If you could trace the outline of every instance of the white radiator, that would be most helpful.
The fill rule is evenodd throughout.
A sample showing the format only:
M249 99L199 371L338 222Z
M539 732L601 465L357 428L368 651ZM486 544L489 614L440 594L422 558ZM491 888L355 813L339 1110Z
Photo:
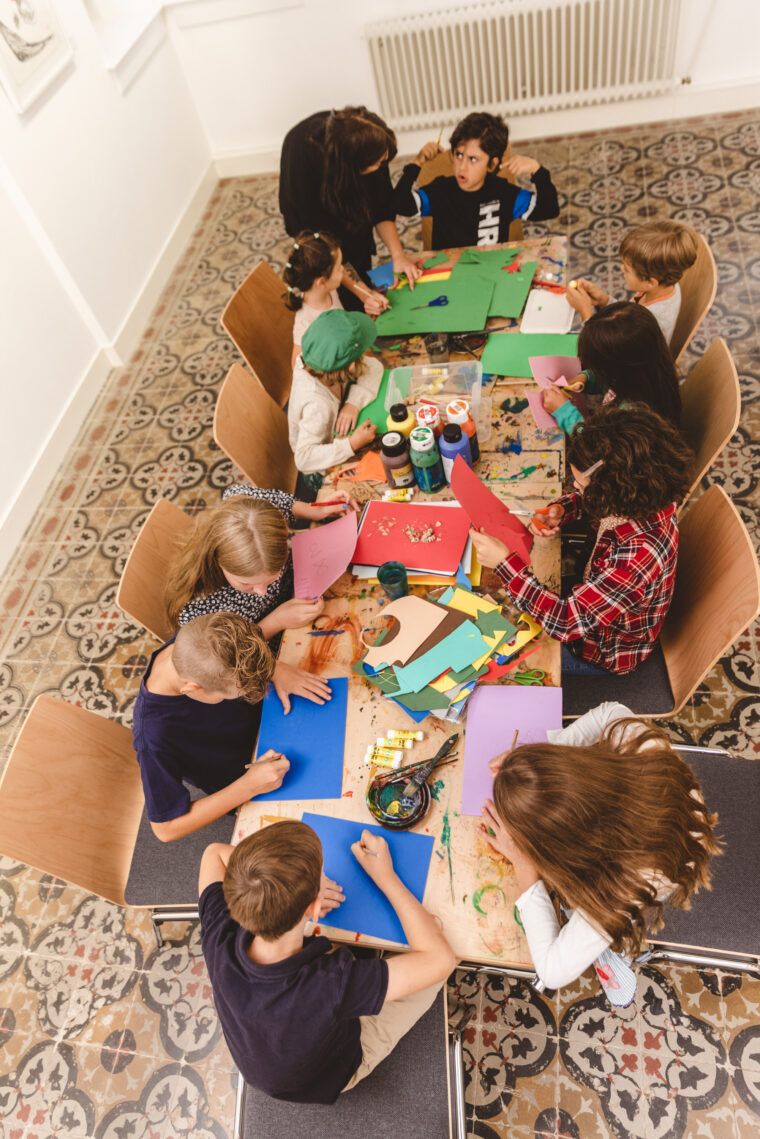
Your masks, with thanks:
M474 109L513 115L658 95L672 91L676 85L674 64L681 0L507 0L402 17L368 25L366 31L382 115L398 130L441 126Z

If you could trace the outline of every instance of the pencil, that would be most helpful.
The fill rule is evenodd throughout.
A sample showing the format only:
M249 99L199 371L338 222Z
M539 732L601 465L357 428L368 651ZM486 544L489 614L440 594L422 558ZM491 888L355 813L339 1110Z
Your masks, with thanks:
M370 855L375 857L379 857L378 853L374 851L369 850L364 844L360 844L365 854Z
M513 738L511 746L510 751L514 749L516 745L519 733L519 729L516 729Z
M442 127L439 133L439 135L436 141L436 145L440 147L440 143L443 131L443 127Z

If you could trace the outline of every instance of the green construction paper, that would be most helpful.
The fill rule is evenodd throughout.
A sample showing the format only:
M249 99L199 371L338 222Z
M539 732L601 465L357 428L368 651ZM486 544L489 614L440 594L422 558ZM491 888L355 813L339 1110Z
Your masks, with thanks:
M516 631L516 627L499 610L481 613L475 620L477 627L484 636L494 636L502 632L508 633L511 637Z
M504 265L510 265L520 253L520 248L493 250L478 248L467 248L462 253L457 262L457 266L477 265L483 267L500 269Z
M476 670L472 664L458 671L453 671L448 674L450 679L457 685L469 682L471 680L476 679L485 674L488 670L488 662Z
M423 268L430 269L444 262L448 261L448 257L445 251L440 251L423 262Z
M452 332L475 331L484 329L494 288L492 283L479 276L465 279L463 274L456 280L453 275L445 281L418 282L413 291L406 286L389 291L386 295L391 308L380 314L376 321L377 334L381 336L399 334L411 335L438 332ZM448 296L448 305L433 307L420 307L442 295Z
M361 410L359 421L362 422L369 418L378 430L384 433L387 429L386 423L388 412L385 407L385 397L390 373L390 369L384 369L377 396Z
M405 666L394 670L402 693L411 692L418 692L429 683L448 669L462 669L490 650L472 621L466 620L455 630L415 661Z
M489 336L481 358L484 373L493 374L509 377L532 377L529 361L529 357L546 355L567 356L577 356L578 335L572 334L527 334L514 332L510 333L495 333Z
M533 261L521 265L520 269L512 273L508 272L504 267L514 261L517 251L497 250L480 252L477 261L466 262L460 270L461 261L454 267L452 278L458 279L465 276L468 281L472 281L474 275L482 276L494 283L494 291L489 308L488 316L509 317L520 317L525 304L538 263Z
M428 686L416 693L408 693L395 697L397 702L411 711L417 712L448 708L450 703L446 695Z

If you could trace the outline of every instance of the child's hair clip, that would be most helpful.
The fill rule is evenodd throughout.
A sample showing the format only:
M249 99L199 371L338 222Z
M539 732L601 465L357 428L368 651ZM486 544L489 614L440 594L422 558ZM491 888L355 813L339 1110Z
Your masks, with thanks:
M287 261L285 265L286 268L291 269L292 267L292 265L290 261Z
M300 245L298 243L294 243L294 251L296 251L300 249Z
M320 239L320 235L318 232L314 232L313 235L314 239L318 240Z

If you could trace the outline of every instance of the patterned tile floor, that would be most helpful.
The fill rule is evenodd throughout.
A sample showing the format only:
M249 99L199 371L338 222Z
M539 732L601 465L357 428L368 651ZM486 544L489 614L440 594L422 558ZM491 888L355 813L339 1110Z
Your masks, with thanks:
M48 691L127 723L151 641L114 607L115 586L131 544L151 505L162 495L195 512L215 503L236 472L214 446L210 431L216 391L237 353L219 327L219 314L232 291L262 257L280 270L287 250L276 202L276 176L221 182L129 365L111 376L5 575L0 592L0 745L4 759L34 697ZM137 911L123 911L48 877L0 858L0 1137L97 1136L106 1139L222 1138L231 1132L233 1070L215 1016L194 926L177 926L168 945L157 951L148 921ZM502 980L459 972L452 989L477 1007L467 1035L468 1100L471 1134L484 1137L533 1136L739 1139L760 1134L760 981L675 967L644 967L635 1005L612 1013L589 976L548 999ZM561 194L562 215L552 228L570 234L573 274L593 276L611 292L625 295L615 253L623 228L655 214L685 220L709 237L721 277L716 302L690 349L689 367L716 335L727 338L739 368L744 399L741 427L708 478L725 486L757 540L760 460L760 113L729 116L521 144L550 168ZM684 740L724 746L750 758L760 754L760 665L756 627L730 650L670 728ZM414 223L405 230L408 248L420 248Z

